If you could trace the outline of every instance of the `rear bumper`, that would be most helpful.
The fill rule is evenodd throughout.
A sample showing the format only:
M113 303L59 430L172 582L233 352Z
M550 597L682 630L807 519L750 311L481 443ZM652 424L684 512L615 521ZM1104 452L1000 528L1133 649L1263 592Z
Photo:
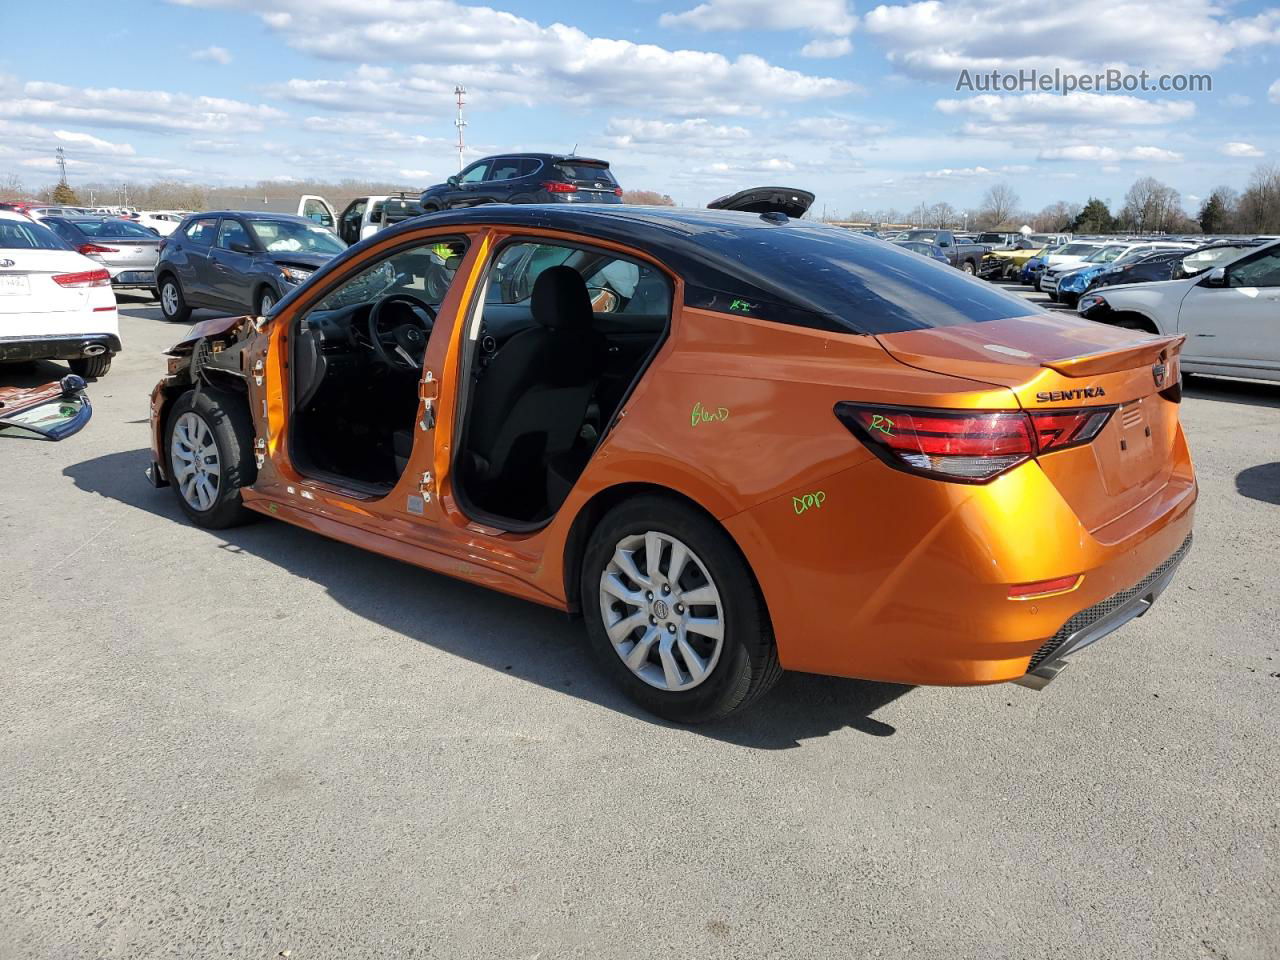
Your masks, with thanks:
M46 359L67 360L99 355L105 352L114 355L122 350L119 335L108 333L69 335L29 336L9 338L0 337L0 361L22 361Z
M1118 525L1089 531L1038 464L1027 464L983 486L958 485L905 475L874 460L826 479L820 525L791 509L792 494L723 520L756 572L773 624L781 662L785 669L915 685L968 685L1016 681L1030 672L1032 658L1055 660L1121 625L1127 615L1143 613L1164 583L1145 579L1177 553L1192 531L1198 488L1182 442L1169 483ZM1083 576L1072 590L1026 600L1010 599L1010 586L1053 579L1076 572ZM1111 619L1113 608L1132 601L1136 605Z
M150 289L155 286L154 269L127 269L113 275L111 282L114 289Z
M1107 636L1132 620L1145 615L1160 595L1171 582L1181 562L1190 551L1193 537L1189 533L1177 551L1133 587L1118 593L1074 616L1031 657L1027 674L1013 681L1033 689L1043 689L1067 664L1066 657Z

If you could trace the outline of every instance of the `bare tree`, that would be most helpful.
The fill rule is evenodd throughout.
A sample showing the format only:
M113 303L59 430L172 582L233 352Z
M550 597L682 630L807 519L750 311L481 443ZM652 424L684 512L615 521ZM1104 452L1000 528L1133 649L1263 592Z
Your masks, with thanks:
M1148 175L1135 181L1127 193L1120 217L1122 224L1140 233L1163 232L1174 229L1187 219L1181 208L1181 198L1179 192Z
M624 190L622 196L622 202L629 204L667 206L674 206L675 202L670 196L651 190Z
M936 228L948 228L958 225L959 218L954 208L948 203L944 201L930 205L927 220L927 225Z
M18 199L24 195L24 186L21 178L18 174L8 173L0 183L0 195L10 198Z
M1280 233L1280 165L1259 165L1253 173L1249 185L1240 197L1237 209L1238 229L1263 233Z
M1008 183L1003 182L991 186L983 197L978 217L979 225L986 228L1014 227L1013 221L1019 202L1019 196Z

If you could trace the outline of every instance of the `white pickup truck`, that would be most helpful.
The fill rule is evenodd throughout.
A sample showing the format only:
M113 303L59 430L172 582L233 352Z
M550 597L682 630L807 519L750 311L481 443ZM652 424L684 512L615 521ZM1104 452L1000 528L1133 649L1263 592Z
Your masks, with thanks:
M1190 278L1104 287L1082 296L1076 310L1088 319L1163 335L1185 334L1187 339L1181 355L1184 372L1280 381L1280 240L1246 250L1230 262Z
M398 194L394 196L388 195L358 197L350 201L340 214L335 213L334 206L324 198L316 195L304 195L298 199L296 214L307 218L320 225L333 230L350 246L386 227L424 213L417 195Z

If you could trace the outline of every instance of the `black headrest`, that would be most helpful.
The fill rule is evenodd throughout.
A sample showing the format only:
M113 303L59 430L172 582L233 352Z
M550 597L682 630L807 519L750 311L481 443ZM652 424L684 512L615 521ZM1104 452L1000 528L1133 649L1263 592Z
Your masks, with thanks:
M533 320L547 329L564 329L590 325L593 321L591 300L584 280L577 270L567 266L556 266L544 270L536 279L531 298L531 309Z

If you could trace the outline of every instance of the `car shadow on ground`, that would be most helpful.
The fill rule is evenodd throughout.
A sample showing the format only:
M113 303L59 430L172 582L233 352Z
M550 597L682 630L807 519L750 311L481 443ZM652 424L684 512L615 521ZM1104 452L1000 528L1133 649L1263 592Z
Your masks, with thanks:
M1184 381L1184 392L1187 397L1255 406L1280 407L1280 383L1258 381L1217 378L1200 374L1192 374Z
M0 386L7 387L29 388L55 382L71 373L70 367L66 363L48 360L8 362L0 364Z
M1280 461L1252 466L1240 472L1236 477L1236 491L1243 496L1271 504L1280 505Z
M553 610L358 549L293 526L265 519L258 523L208 534L221 540L223 549L242 551L323 586L335 600L370 623L482 665L659 726L670 726L633 706L593 665L582 625ZM910 686L787 673L771 693L743 713L720 723L688 728L704 736L755 749L787 749L848 727L873 736L892 736L896 729L870 715L910 690ZM69 466L63 471L81 490L187 525L171 491L150 488L142 473L151 461L148 449L109 454Z

